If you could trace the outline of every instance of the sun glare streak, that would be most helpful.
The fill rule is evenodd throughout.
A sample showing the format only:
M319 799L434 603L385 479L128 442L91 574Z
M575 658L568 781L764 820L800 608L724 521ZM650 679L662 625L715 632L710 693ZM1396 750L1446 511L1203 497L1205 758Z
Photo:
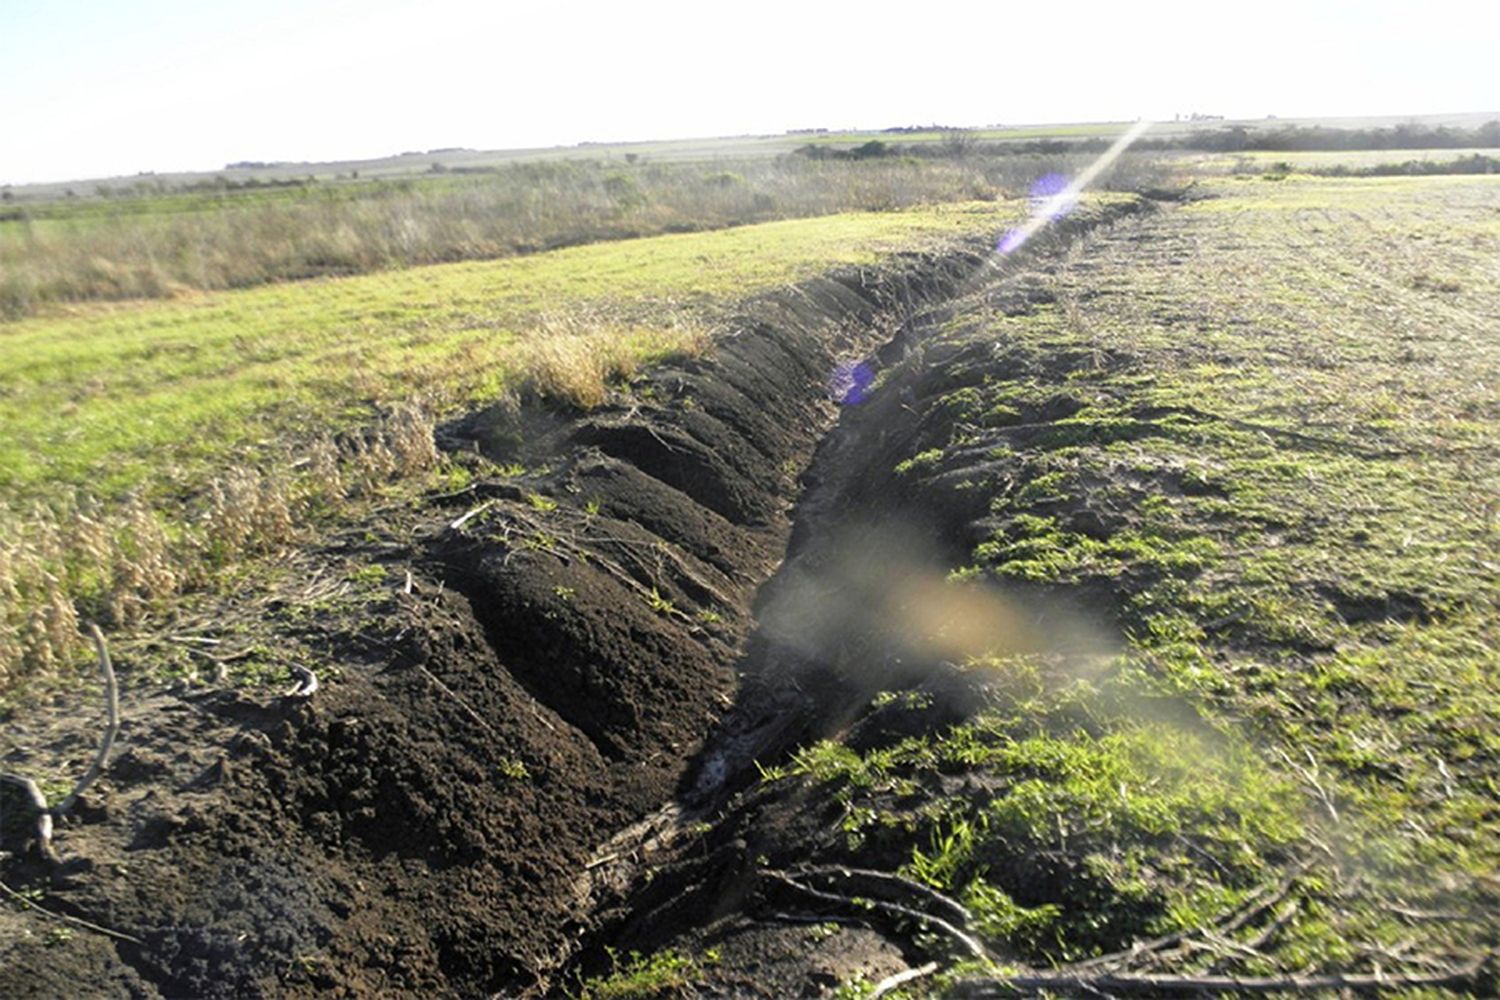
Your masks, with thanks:
M997 244L997 251L1002 254L1009 254L1017 250L1046 225L1065 215L1075 207L1082 192L1152 125L1148 120L1136 122L1094 161L1067 184L1043 183L1057 175L1048 175L1034 185L1032 191L1034 206L1032 214L1023 226L1008 231Z
M1151 122L1143 119L1134 123L1105 151L1070 181L1063 173L1045 172L1033 182L1028 191L1032 212L1025 224L1008 230L997 242L995 250L1002 257L1014 253L1047 224L1067 215L1078 206L1082 192L1130 146L1151 127ZM865 402L874 392L876 369L870 362L846 360L838 363L826 382L828 397L843 405L855 405ZM963 286L973 289L992 268L999 266L997 260L992 257L986 259L986 265L967 278Z

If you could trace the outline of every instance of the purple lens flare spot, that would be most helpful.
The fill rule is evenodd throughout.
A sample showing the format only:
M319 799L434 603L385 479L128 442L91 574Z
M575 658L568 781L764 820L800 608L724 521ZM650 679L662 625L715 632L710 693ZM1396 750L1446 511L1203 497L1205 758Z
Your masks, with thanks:
M1057 172L1049 172L1038 177L1032 184L1030 188L1030 197L1036 201L1043 201L1060 193L1066 189L1069 183L1066 176Z
M1009 254L1016 250L1024 243L1026 238L1023 230L1016 228L1008 231L999 241L996 248L999 254Z
M865 401L870 395L875 377L874 369L866 362L844 362L837 366L828 381L827 387L828 395L842 405L857 405Z
M1034 212L1044 213L1050 219L1055 220L1070 213L1078 204L1078 197L1076 193L1068 193L1070 182L1066 175L1056 172L1050 172L1040 176L1034 181L1029 190L1030 199Z

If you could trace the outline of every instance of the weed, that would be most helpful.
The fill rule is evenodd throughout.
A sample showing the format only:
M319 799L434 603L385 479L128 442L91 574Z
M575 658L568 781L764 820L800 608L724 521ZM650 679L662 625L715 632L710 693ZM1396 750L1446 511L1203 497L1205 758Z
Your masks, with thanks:
M540 512L548 512L556 510L558 506L556 501L543 495L536 493L527 493L526 500L529 506L533 509Z
M654 585L646 596L648 606L653 613L663 616L669 616L677 612L674 603L662 595Z
M497 771L504 777L510 780L526 780L530 779L530 773L525 763L517 758L505 757L497 765Z
M350 581L365 586L377 585L385 581L388 576L388 570L383 565L372 564L357 568L349 574Z
M576 995L579 1000L647 1000L676 995L700 982L705 968L718 962L718 954L710 950L698 960L667 949L648 955L633 951L623 959L618 952L608 949L611 971L608 975L585 979Z

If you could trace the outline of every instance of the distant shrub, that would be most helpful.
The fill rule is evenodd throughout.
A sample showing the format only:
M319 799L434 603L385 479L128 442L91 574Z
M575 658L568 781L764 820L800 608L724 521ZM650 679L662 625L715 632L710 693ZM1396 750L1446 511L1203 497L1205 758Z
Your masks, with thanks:
M1410 160L1397 163L1383 163L1361 168L1338 165L1310 170L1310 172L1325 176L1416 176L1490 174L1500 173L1500 158L1477 153L1450 159Z

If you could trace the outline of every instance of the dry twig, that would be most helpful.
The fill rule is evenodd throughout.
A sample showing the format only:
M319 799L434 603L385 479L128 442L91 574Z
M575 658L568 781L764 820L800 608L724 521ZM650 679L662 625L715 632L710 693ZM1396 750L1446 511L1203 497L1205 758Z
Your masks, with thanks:
M911 982L929 975L937 971L940 967L938 962L934 961L921 966L904 970L882 979L868 995L868 1000L876 1000Z
M962 979L953 984L953 996L974 1000L984 1000L1045 991L1129 994L1155 996L1189 993L1225 994L1244 993L1302 993L1335 990L1378 993L1425 987L1452 987L1472 983L1492 956L1483 954L1462 965L1429 973L1333 974L1254 977L1171 975L1134 975L1111 973L1091 976L1065 970L1050 974L1025 973L1012 976Z
M57 817L65 816L72 808L78 798L100 775L112 748L119 729L119 712L117 680L110 659L104 637L96 624L90 622L88 627L95 646L105 687L106 727L97 756L86 773L79 780L55 811Z
M137 945L144 943L141 939L121 932L112 930L79 918L46 909L0 881L0 890L12 899L45 916L82 927L88 930Z
M974 958L987 962L991 960L991 956L979 940L943 918L906 906L879 899L858 899L816 889L798 882L787 873L773 870L762 870L762 876L809 898L847 908L867 911L872 909L919 922L943 933L957 943Z

